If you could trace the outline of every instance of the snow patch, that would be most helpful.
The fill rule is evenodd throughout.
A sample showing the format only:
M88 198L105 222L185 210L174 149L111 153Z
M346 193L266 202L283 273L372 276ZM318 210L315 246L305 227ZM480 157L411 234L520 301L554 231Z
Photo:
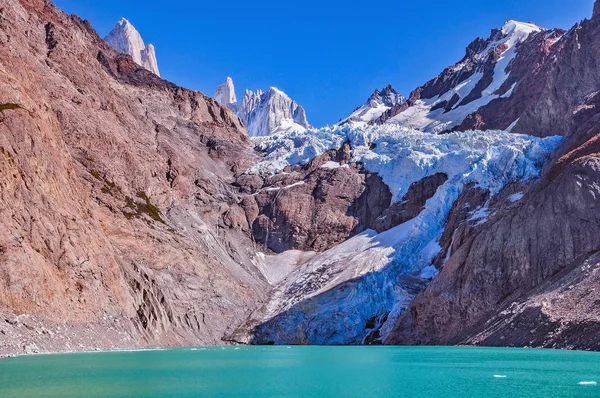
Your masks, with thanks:
M522 193L517 193L510 195L507 199L513 203L520 201L524 196L524 194Z
M490 42L486 49L474 55L472 61L482 65L499 47L504 49L495 64L493 72L493 79L490 85L481 93L481 97L464 105L460 105L460 101L468 96L475 88L484 74L480 70L445 93L430 99L422 99L415 102L410 108L390 119L387 123L395 123L405 127L435 133L441 133L461 124L468 116L497 98L507 98L511 96L515 87L516 83L503 95L498 94L499 90L509 77L509 67L517 54L517 45L525 40L533 33L542 31L543 29L533 24L510 20L501 29L501 35ZM454 96L458 96L459 100L455 106L447 112L444 108L432 109L438 105L450 101ZM465 63L454 66L453 70L457 71L465 67Z
M338 162L329 161L327 162L321 166L321 168L330 169L344 168L348 168L350 166L347 164L342 165Z

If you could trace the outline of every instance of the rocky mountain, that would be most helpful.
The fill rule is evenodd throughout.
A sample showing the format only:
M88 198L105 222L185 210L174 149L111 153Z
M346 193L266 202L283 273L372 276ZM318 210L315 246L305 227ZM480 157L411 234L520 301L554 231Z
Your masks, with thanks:
M140 34L130 22L123 17L115 26L111 32L106 36L104 40L119 53L130 55L137 64L154 73L160 77L154 46L151 43L146 46Z
M0 8L0 170L0 310L0 353L60 351L221 343L226 330L241 321L268 295L269 283L252 261L257 249L249 234L226 227L231 205L241 200L239 191L231 184L256 158L243 126L232 112L200 93L178 87L139 66L132 57L116 52L97 35L88 22L65 14L46 0L5 0Z
M515 70L515 59L524 41L533 34L545 31L535 24L509 21L499 29L493 29L488 39L479 38L470 43L462 60L442 72L439 76L414 90L410 95L406 109L384 118L384 121L428 132L439 133L452 130L461 125L468 116L492 102L505 99L511 96L519 78L519 70ZM560 32L551 31L543 33L551 40L555 40L560 36ZM516 118L501 127L509 130Z
M288 95L273 86L266 92L259 90L253 92L247 89L241 101L238 105L232 79L228 77L225 83L217 88L213 97L217 102L228 107L236 112L246 127L251 137L259 137L272 135L277 133L293 131L302 131L311 127L308 122L304 108L291 99Z
M600 56L600 18L596 1L592 20L582 21L566 32L557 30L537 33L522 44L513 63L513 73L518 72L519 80L510 97L490 103L467 118L461 127L506 125L507 117L517 120L512 131L526 131L539 136L562 134L563 143L545 168L541 180L524 188L517 206L505 207L492 203L488 204L489 221L479 226L461 225L462 209L455 208L441 244L450 255L447 263L428 288L416 298L388 338L387 343L447 344L458 343L509 346L528 346L599 349L597 312L599 303L594 288L599 264L597 260L599 216L596 200L599 174L597 151L600 118L598 95L600 88L596 64ZM465 200L473 193L463 192Z
M216 100L167 82L139 65L133 55L120 54L99 37L88 22L61 12L48 0L6 0L0 8L0 176L0 342L0 355L14 353L230 343L279 344L460 344L600 349L597 284L600 259L600 213L596 199L600 194L600 75L596 64L600 56L600 0L595 3L593 17L566 31L512 21L469 45L463 60L412 92L407 102L391 86L377 92L343 124L309 131L304 110L279 90L247 92L234 113L235 93L232 80L217 90Z
M412 93L408 108L379 127L361 127L361 123L350 123L333 129L267 139L258 147L267 154L260 168L286 172L288 164L303 164L320 153L348 142L353 149L349 158L382 177L393 195L392 204L371 226L376 231L360 234L301 263L277 288L268 305L258 310L234 336L236 340L260 343L316 343L459 344L600 349L598 299L593 286L597 282L600 221L595 199L598 195L598 140L600 117L598 97L600 90L596 62L600 57L598 1L592 19L582 21L567 32L559 29L543 30L533 25L511 21L488 38L472 42L464 59ZM544 137L563 136L548 162L539 170L539 178L520 180L514 172L504 186L495 190L461 176L462 184L456 191L448 187L457 182L450 174L461 169L454 166L444 169L450 159L474 159L455 133L441 135L442 145L437 149L419 149L428 139L420 138L411 145L409 126L429 132L461 131L476 128L487 130L482 134L499 139L498 129ZM422 234L442 219L443 224L429 244ZM459 155L431 163L443 151L456 146ZM515 143L492 144L493 152L508 148L515 155ZM486 160L486 166L470 164L480 178L491 164ZM451 206L447 212L430 212L439 201ZM505 166L492 166L494 178L507 171ZM427 170L405 181L407 170ZM539 153L539 149L524 149L523 154ZM436 268L430 274L426 263Z
M237 112L238 108L237 99L234 86L233 81L230 77L227 77L226 82L222 85L217 87L213 96L213 97L219 104L224 105L231 109L232 111Z
M389 84L381 91L376 89L365 104L359 107L347 118L341 121L340 124L351 122L365 122L373 124L378 123L380 124L397 114L407 109L408 106L406 98L400 94Z

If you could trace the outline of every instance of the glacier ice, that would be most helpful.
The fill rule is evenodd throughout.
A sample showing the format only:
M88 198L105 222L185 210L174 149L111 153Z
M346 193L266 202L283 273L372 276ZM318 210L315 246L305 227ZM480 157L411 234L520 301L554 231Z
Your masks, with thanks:
M295 132L254 139L256 146L264 152L264 158L249 172L266 174L279 172L287 165L301 164L330 149L339 148L346 140L352 147L352 161L361 162L368 171L378 173L390 188L396 201L401 200L411 184L436 173L446 173L449 178L427 202L422 213L412 220L380 234L369 230L327 251L316 255L276 285L273 297L258 317L263 322L255 331L262 341L271 341L277 344L300 343L323 344L358 344L364 341L368 322L373 319L382 320L379 329L382 336L389 332L395 321L416 294L411 285L417 279L429 279L436 275L431 263L440 250L438 243L453 204L468 183L473 183L496 194L509 182L527 180L538 176L541 166L560 142L560 137L540 138L497 131L473 131L434 135L393 125L369 126L363 123L354 123L349 125ZM482 208L481 214L474 215L480 223L486 219Z

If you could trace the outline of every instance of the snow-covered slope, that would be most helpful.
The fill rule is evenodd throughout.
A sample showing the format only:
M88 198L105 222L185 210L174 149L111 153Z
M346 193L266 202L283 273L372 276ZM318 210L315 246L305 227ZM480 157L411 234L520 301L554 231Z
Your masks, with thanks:
M447 131L461 124L467 116L495 99L510 96L514 88L503 84L509 79L511 64L517 53L519 44L533 33L544 30L535 24L513 21L509 21L500 29L493 30L488 40L478 39L468 47L466 56L454 66L447 69L439 76L413 92L410 99L410 107L388 121L402 126L423 131L437 133Z
M381 91L376 89L365 104L359 107L347 118L338 123L341 124L348 122L373 122L380 118L387 111L396 106L407 104L406 98L400 94L390 85L388 85Z
M140 34L130 22L124 18L122 18L104 40L117 51L121 53L130 55L137 64L154 73L160 77L154 46L150 44L146 46Z
M318 154L349 141L352 147L352 160L363 164L368 171L378 173L390 188L396 201L401 200L411 184L437 173L447 173L448 179L428 202L419 216L384 233L367 231L323 253L318 254L295 270L277 286L273 298L256 317L264 323L256 329L257 342L329 344L358 344L375 328L384 336L416 293L415 285L422 285L437 273L431 262L440 250L438 243L451 208L467 183L473 183L495 194L510 182L535 178L544 162L560 141L556 136L544 139L498 131L474 131L435 135L407 129L396 125L370 126L363 123L352 123L344 126L277 135L256 140L259 148L265 152L265 159L250 172L271 173L282 169L285 165L303 163Z
M222 105L227 106L235 112L237 112L238 107L234 84L232 79L228 76L224 84L217 87L213 98Z

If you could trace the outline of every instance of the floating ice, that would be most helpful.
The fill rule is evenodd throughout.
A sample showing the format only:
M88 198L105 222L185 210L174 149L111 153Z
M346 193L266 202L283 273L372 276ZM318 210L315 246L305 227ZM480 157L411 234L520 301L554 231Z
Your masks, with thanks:
M597 382L595 381L582 381L577 384L582 385L596 386L597 384Z

